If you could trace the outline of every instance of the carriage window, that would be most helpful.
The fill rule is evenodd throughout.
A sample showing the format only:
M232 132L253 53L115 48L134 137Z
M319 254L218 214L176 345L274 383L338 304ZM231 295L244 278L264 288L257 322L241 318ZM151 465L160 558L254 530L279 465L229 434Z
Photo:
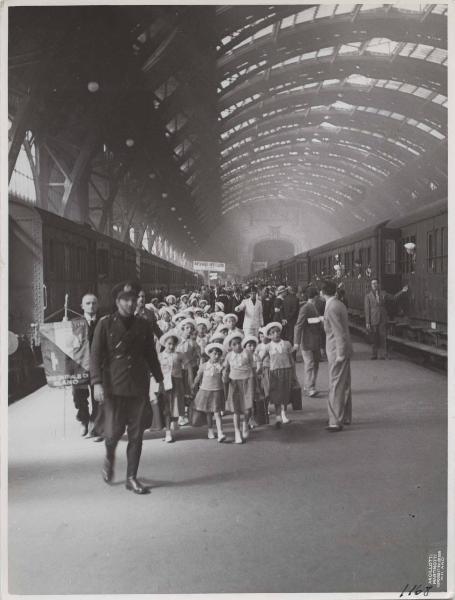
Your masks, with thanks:
M55 247L54 240L50 239L48 245L48 260L49 270L51 274L55 274L56 262L56 256L55 251L56 253Z
M414 273L415 269L415 258L412 254L408 254L405 248L405 244L409 242L416 243L416 236L408 236L401 239L401 273Z
M367 266L371 266L371 247L367 247L367 263L366 261Z
M98 276L105 277L109 276L109 253L107 249L97 249L97 272Z
M445 273L447 270L447 240L446 229L445 227L441 227L440 243L441 259L441 272Z
M72 275L71 270L71 264L70 249L69 247L65 245L64 248L64 275L65 279L69 279Z
M385 274L396 274L396 245L395 240L389 239L385 239Z
M428 232L427 241L427 259L428 271L436 273L442 273L446 271L447 255L447 249L446 230L443 226L442 228L437 228L430 232Z
M428 232L427 241L427 265L428 271L433 272L435 272L434 239L434 232Z

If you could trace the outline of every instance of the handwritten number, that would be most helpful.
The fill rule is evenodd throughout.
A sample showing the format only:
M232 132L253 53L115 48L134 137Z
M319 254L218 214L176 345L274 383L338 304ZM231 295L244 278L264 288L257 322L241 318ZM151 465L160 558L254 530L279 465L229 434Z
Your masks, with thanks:
M408 587L408 584L406 584L406 585L402 591L399 597L402 598Z
M408 597L409 596L413 594L417 596L423 593L423 596L427 596L429 595L429 591L431 590L433 586L432 585L428 585L423 589L422 590L422 585L413 585L413 587L408 591L409 584L406 584L406 585L401 592L399 598L402 598L406 593Z

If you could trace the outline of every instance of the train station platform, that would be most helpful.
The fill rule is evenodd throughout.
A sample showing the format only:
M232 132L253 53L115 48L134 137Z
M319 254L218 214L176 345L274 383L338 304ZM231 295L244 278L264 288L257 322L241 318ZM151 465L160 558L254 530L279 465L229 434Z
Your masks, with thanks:
M319 378L320 397L304 400L303 411L289 412L292 422L278 431L266 425L255 430L245 445L225 445L206 439L206 429L182 428L175 444L164 444L160 433L146 433L139 477L153 488L148 496L136 496L124 488L126 442L119 445L115 484L107 487L100 475L104 446L80 437L70 393L45 387L9 407L9 592L13 594L127 594L131 593L400 592L406 584L426 584L428 553L445 549L447 427L446 429L447 377L396 357L388 361L369 361L369 347L357 341L352 365L353 424L338 434L326 433L327 363L322 363ZM225 417L227 433L232 433L231 418ZM303 380L302 365L298 363L298 377Z

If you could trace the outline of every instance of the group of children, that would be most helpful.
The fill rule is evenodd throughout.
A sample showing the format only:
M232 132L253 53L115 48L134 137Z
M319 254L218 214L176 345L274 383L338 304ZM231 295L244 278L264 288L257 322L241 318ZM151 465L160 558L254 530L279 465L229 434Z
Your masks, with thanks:
M224 306L217 302L213 311L206 301L193 294L192 296L182 295L179 300L173 295L167 297L165 305L158 307L148 305L158 313L158 324L163 333L156 345L164 379L159 387L151 382L152 402L158 402L165 421L165 442L174 442L176 427L194 424L203 414L206 419L209 439L216 439L221 443L229 441L223 430L222 416L227 413L232 414L234 429L234 443L241 444L247 440L250 432L257 424L258 416L264 416L264 422L268 421L269 405L274 407L276 429L289 422L286 412L292 389L296 382L295 367L291 343L281 338L282 326L280 322L272 322L258 330L258 336L245 334L238 326L238 315L224 313Z

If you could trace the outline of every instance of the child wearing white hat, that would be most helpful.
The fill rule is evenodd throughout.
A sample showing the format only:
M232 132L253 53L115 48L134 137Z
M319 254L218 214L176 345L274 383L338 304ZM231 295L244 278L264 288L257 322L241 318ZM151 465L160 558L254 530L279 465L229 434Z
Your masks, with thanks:
M194 399L194 409L207 414L208 439L215 439L215 435L213 425L213 416L216 424L218 441L220 443L227 441L222 428L221 412L224 408L225 399L223 382L222 378L223 368L221 361L223 354L223 348L222 344L216 342L207 344L205 351L209 358L207 362L201 362L199 369L194 382L194 390L200 382L200 387Z
M212 313L211 318L213 319L214 325L215 328L222 324L223 323L223 319L225 315L225 313L221 311L216 311L218 312Z
M267 351L267 348L270 340L266 335L264 331L265 327L262 327L259 331L258 337L259 341L255 354L255 358L257 365L257 370L260 371L259 378L259 383L265 398L266 410L267 410L269 400L270 378L270 357Z
M228 334L235 333L239 334L240 333L243 337L243 333L242 330L237 327L238 319L237 315L236 315L232 313L228 313L230 314L226 314L223 318L223 322L228 328Z
M210 328L210 322L206 319L200 317L196 319L196 325L197 333L196 342L200 348L200 352L201 356L203 355L206 347L209 341L209 337L208 333Z
M172 322L173 314L172 310L168 307L162 307L159 312L160 318L157 323L163 334L169 331L174 328L174 323Z
M253 335L246 335L242 341L242 346L244 349L244 351L250 354L254 365L253 373L254 373L254 388L255 394L258 390L258 385L256 367L255 353L257 346L258 342L258 338ZM258 425L255 418L255 403L253 400L253 408L248 423L250 429L254 429Z
M264 334L270 338L270 342L266 347L261 362L268 356L270 360L270 376L269 401L275 405L275 427L280 428L282 423L289 423L290 421L286 415L286 411L290 398L294 380L294 361L292 353L292 346L289 341L281 339L282 325L278 322L271 322L264 327Z
M163 351L159 354L159 359L164 380L163 381L164 392L160 395L160 402L164 415L166 431L164 441L169 443L174 441L175 423L181 414L184 414L184 409L183 366L183 359L182 354L176 351L176 347L179 341L179 335L174 331L169 331L160 338L160 344L164 347Z
M180 322L178 326L181 338L177 347L177 351L183 355L183 380L185 399L185 404L188 408L193 398L192 390L200 359L200 349L193 337L196 330L196 322L192 319L187 317ZM189 421L185 412L179 416L178 424L181 426L188 425Z
M243 333L233 331L226 339L223 346L229 350L224 363L223 382L228 384L228 390L226 402L226 410L233 413L233 421L235 433L235 443L240 444L247 439L249 434L248 427L248 420L253 407L254 391L254 364L252 355L242 348ZM240 429L240 423L241 415L243 415L242 428L242 432Z

